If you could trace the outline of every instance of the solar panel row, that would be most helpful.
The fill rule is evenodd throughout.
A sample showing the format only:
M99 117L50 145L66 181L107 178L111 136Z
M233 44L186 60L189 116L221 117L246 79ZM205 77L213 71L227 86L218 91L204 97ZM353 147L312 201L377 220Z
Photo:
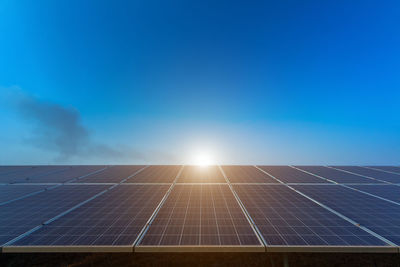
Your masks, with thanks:
M284 249L352 249L356 246L366 250L379 250L396 251L400 241L400 207L398 195L399 185L388 185L385 179L394 179L392 171L375 169L367 175L355 172L360 168L370 171L362 166L350 171L318 166L260 166L260 170L252 166L222 166L221 170L216 166L207 167L185 166L180 174L181 166L114 166L105 168L101 166L72 166L24 167L0 169L0 179L18 181L30 178L30 185L0 185L0 243L4 246L3 251L34 251L39 248L45 251L68 251L72 248L94 250L99 248L104 250L131 251L134 246L136 251L229 250L263 251L265 245L269 251ZM34 184L34 181L70 181L79 183L61 185L45 190L49 185Z

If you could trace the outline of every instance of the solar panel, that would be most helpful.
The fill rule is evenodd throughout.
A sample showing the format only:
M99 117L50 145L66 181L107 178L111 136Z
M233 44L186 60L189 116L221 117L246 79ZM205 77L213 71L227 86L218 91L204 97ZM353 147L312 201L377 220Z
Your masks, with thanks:
M361 176L334 169L322 166L294 166L297 168L322 177L333 181L339 183L384 183L373 179L369 179Z
M29 168L25 168L22 170L9 173L5 173L0 175L0 182L3 183L29 182L30 180L40 176L53 173L70 168L69 166L34 166L36 167Z
M231 165L233 166L221 166L221 167L225 173L228 179L231 183L278 183L278 181L277 181L253 166L235 166Z
M307 195L348 217L361 225L366 227L374 232L398 245L400 244L400 206L385 201L344 187L339 185L316 185L312 186L306 185L295 185L293 187Z
M0 206L0 244L3 244L11 240L54 217L80 203L107 188L109 186L89 185L63 185L51 190L46 191L29 197Z
M372 194L393 201L398 202L400 205L400 186L386 184L378 185L374 184L376 185L349 185L350 187Z
M136 165L132 165L130 166L126 165L124 166L112 166L102 171L88 176L82 179L77 180L76 182L79 183L118 183L125 179L127 179L138 171L145 167L145 166Z
M226 181L221 172L217 166L185 166L179 178L178 179L178 183L226 183Z
M98 172L105 168L105 166L71 166L71 167L59 171L53 172L30 178L29 180L21 181L19 182L28 183L26 182L33 183L62 183L76 179L78 179L83 176Z
M398 174L390 173L378 170L368 169L363 167L353 166L335 166L335 168L341 169L347 171L370 177L384 181L392 183L400 183L400 174Z
M234 188L253 220L262 234L268 246L373 246L384 246L386 244L380 240L308 199L295 192L284 185L234 185Z
M289 166L258 166L262 169L276 178L282 182L287 183L327 183L327 181L323 179L321 179L315 176L301 171L296 169Z
M61 218L54 221L28 236L17 241L11 246L121 246L132 246L136 239L169 187L166 185L140 185L122 184L105 193L91 201L70 212Z
M111 166L0 166L0 244L3 252L49 252L132 251L141 252L226 251L309 252L328 251L397 252L400 245L400 184L389 184L398 181L399 176L391 166L356 167L352 166L327 167L317 166L243 166L233 165L208 167L163 165L148 166L123 165Z
M0 166L0 178L2 174L7 174L15 172L22 171L24 170L33 168L33 166Z
M139 245L142 246L260 246L261 244L237 202L228 185L205 185L201 184L195 185L176 185L173 189L144 236Z
M400 174L400 167L394 166L367 166L370 168L377 169L385 171L392 172L399 174Z
M165 166L151 166L145 169L136 175L130 178L125 182L127 183L172 183L175 179L181 167L181 166L176 165L172 166L163 165Z
M6 201L7 202L13 200L35 192L39 192L43 190L49 186L43 185L1 185L0 188L0 205L4 205Z

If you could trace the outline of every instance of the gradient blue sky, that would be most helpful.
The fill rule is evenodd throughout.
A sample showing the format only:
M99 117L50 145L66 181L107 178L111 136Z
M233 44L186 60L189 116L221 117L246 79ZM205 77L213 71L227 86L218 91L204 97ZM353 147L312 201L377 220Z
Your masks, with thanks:
M0 4L0 145L0 164L99 163L186 163L202 150L220 163L264 164L400 164L400 5L398 1L117 1L20 1L2 0Z

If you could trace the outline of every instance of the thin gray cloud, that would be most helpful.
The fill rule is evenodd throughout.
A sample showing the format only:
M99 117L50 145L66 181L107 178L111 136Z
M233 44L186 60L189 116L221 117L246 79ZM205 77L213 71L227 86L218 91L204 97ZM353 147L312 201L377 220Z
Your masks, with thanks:
M26 140L27 143L38 148L54 152L56 156L54 159L57 162L68 162L71 158L94 159L98 159L104 162L121 162L148 161L148 156L143 153L136 151L128 146L122 146L116 147L94 141L88 129L83 125L79 111L72 107L68 107L48 101L43 100L24 92L18 88L9 88L4 95L7 101L26 123L30 124L32 128Z

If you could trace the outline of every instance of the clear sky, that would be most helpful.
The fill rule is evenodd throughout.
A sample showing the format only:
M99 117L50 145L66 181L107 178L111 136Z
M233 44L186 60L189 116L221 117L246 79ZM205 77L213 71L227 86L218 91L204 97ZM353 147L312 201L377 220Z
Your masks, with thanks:
M205 154L220 163L264 164L400 164L400 5L398 1L205 1L157 1L150 1L2 0L0 6L0 164L183 163L187 163L199 154Z

